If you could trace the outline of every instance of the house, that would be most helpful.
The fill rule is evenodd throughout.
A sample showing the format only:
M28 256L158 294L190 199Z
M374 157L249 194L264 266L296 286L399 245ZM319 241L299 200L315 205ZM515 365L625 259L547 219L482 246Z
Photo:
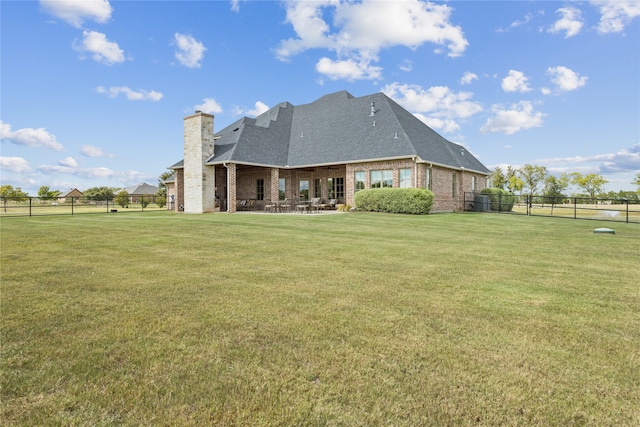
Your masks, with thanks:
M312 103L297 106L284 102L255 118L242 118L218 132L214 132L214 116L198 111L184 118L184 159L170 167L174 172L173 178L166 181L168 208L189 213L215 212L219 203L221 210L236 213L238 200L254 200L257 206L267 200L320 197L326 200L338 199L339 203L354 205L355 194L359 189L385 187L413 187L428 188L434 192L434 211L463 210L463 193L482 190L492 172L462 146L448 141L383 93L355 97L344 91L323 96Z
M117 195L120 191L124 191L128 193L130 202L133 203L139 202L142 197L143 197L151 201L155 201L155 196L159 189L157 186L153 186L146 183L142 183L136 185L124 188L116 192Z
M82 197L83 193L78 190L77 188L73 188L68 191L61 194L57 196L57 202L62 204L67 202L71 203L72 199L76 201L80 199Z

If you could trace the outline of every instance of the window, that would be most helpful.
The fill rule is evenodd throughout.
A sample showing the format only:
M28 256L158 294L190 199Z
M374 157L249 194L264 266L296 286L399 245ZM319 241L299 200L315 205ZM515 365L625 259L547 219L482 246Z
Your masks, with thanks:
M400 188L410 188L412 187L411 176L412 176L411 169L399 169Z
M429 190L431 190L432 186L431 171L431 169L429 168L427 169L426 170L426 188Z
M284 178L279 178L279 200L284 200L285 198L285 194L286 182Z
M256 183L256 199L259 200L264 200L264 179L258 179Z
M457 176L455 172L453 173L452 174L452 197L456 197L457 191L456 193L457 181Z
M359 172L355 172L355 192L359 191L360 190L365 189L365 172L363 171L357 171Z
M471 189L474 193L476 189L476 178L477 177L473 176L471 178Z
M334 190L335 198L338 199L344 199L344 178L340 177L336 178L334 178Z
M322 190L321 183L321 179L314 179L314 197L317 198L323 197L322 196Z
M371 188L393 187L393 170L378 170L376 171L371 171Z
M301 180L299 183L299 198L301 199L308 200L309 198L309 181L307 180Z

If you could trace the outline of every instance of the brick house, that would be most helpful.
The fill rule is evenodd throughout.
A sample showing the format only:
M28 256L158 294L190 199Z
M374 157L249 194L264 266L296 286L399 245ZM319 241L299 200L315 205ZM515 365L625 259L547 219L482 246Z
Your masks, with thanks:
M297 106L284 102L255 118L243 118L216 133L214 129L214 116L199 111L184 118L184 159L170 167L175 173L166 183L168 208L189 213L213 212L217 210L236 212L238 200L253 200L258 207L266 200L319 197L353 205L356 191L366 188L391 187L410 187L427 188L434 192L434 211L448 211L463 210L463 193L483 190L491 171L460 145L449 142L387 96L381 93L360 97L342 91L324 96L309 104Z
M78 200L82 197L83 193L81 192L76 188L73 188L68 191L58 195L57 200L58 203L64 203L69 202L70 204L72 199L73 199L77 201Z
M124 188L116 192L117 195L121 191L126 191L129 196L129 200L131 203L135 203L139 202L142 198L144 198L150 201L155 201L155 196L159 188L156 186L150 185L146 183L142 183Z

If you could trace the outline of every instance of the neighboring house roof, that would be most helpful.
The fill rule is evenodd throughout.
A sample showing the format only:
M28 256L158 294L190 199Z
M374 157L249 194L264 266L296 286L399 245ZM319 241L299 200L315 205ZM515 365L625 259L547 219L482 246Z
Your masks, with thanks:
M78 189L74 188L64 193L62 193L58 196L56 197L62 198L69 197L78 194L81 196L83 194Z
M492 173L461 145L448 141L383 93L375 94L356 98L346 91L342 91L324 96L309 104L295 106L286 102L279 104L254 119L244 117L216 133L214 155L207 160L205 164L214 165L229 162L252 165L280 167L300 167L417 157L428 163L487 174ZM177 169L183 168L183 162L179 162L170 168Z
M126 191L130 195L154 195L158 192L158 187L150 185L145 183L141 183L133 186L127 187L122 190Z

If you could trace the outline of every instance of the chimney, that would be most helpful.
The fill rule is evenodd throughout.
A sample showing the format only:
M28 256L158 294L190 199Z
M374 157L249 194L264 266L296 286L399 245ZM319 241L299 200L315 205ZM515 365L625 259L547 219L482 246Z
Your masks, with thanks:
M184 212L191 213L213 212L215 208L215 167L205 165L206 160L214 155L214 116L197 110L194 114L184 118Z

